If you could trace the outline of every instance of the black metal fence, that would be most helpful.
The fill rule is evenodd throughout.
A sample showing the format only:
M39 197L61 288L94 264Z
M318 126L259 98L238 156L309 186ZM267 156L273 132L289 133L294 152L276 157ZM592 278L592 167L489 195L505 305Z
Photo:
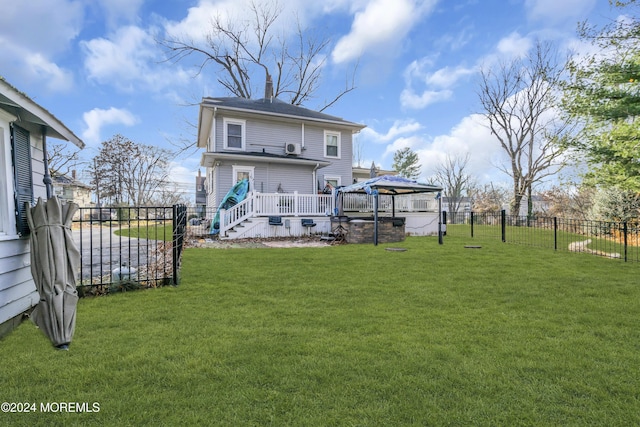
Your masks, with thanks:
M169 207L80 208L73 223L73 233L81 254L79 296L95 295L128 290L178 284L181 254L184 246L187 220L187 210L185 205L176 205Z
M640 221L616 222L568 219L564 218L535 216L536 217L507 215L505 211L485 213L466 212L454 214L443 212L443 220L446 225L447 235L502 239L501 242L551 248L549 249L589 253L610 258L618 258L627 262L640 262Z

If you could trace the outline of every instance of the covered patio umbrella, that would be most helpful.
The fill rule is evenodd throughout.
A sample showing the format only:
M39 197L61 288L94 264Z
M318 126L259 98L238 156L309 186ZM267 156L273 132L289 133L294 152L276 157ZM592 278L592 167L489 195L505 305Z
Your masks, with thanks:
M387 175L382 175L365 181L353 184L349 186L339 188L338 191L343 193L347 192L366 193L374 196L374 245L377 245L378 215L378 194L388 194L393 196L401 194L424 193L430 192L434 193L438 193L442 191L441 187L434 185L420 182L415 180L397 176ZM441 241L442 232L441 225L439 221L439 241ZM395 216L395 203L394 201L392 216Z
M31 251L31 271L40 299L31 316L32 321L48 336L54 346L60 349L68 349L75 329L76 317L76 309L78 298L76 287L76 273L79 269L80 253L73 239L71 229L72 218L79 206L74 203L63 203L55 196L45 202L39 197L36 206L27 210L27 217L31 233L30 237Z

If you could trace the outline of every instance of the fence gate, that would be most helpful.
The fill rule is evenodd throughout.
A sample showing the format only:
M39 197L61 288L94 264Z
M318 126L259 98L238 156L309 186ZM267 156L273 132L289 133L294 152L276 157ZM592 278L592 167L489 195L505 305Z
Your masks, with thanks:
M81 254L79 296L94 295L136 289L178 284L180 263L186 227L186 208L183 204L167 207L80 208L73 223L73 233Z

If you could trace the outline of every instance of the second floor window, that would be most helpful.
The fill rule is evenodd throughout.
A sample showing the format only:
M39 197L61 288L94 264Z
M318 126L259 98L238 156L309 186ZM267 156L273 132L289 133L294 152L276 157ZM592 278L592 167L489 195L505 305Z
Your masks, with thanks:
M325 131L325 157L340 158L340 133L334 132Z
M245 148L245 122L238 120L226 120L225 118L224 125L224 149L242 150L246 149Z

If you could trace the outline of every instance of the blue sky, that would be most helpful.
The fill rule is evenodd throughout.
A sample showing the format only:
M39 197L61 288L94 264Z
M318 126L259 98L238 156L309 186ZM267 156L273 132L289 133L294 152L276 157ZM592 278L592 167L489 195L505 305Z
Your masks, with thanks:
M586 19L600 24L620 13L603 0L280 0L283 33L292 35L291 18L296 11L303 26L325 32L331 41L323 72L322 92L304 106L315 110L344 84L345 73L357 63L356 89L325 112L368 126L357 136L362 152L362 165L368 167L372 162L390 169L395 150L408 146L420 155L423 178L433 174L435 166L448 155L471 154L469 169L480 182L509 181L496 167L503 160L497 143L482 124L476 92L479 68L525 54L536 39L553 41L562 49L582 50L576 35L576 23ZM57 116L87 143L82 157L93 158L101 142L119 133L138 143L172 148L171 141L196 138L188 123L197 123L197 102L204 96L229 96L216 83L216 68L212 66L196 76L194 64L187 61L175 64L164 62L163 50L155 42L154 35L189 35L195 39L207 33L209 17L218 13L238 17L247 17L246 0L30 0L26 2L0 0L0 75ZM172 176L185 191L192 191L201 153L192 151L173 161Z

